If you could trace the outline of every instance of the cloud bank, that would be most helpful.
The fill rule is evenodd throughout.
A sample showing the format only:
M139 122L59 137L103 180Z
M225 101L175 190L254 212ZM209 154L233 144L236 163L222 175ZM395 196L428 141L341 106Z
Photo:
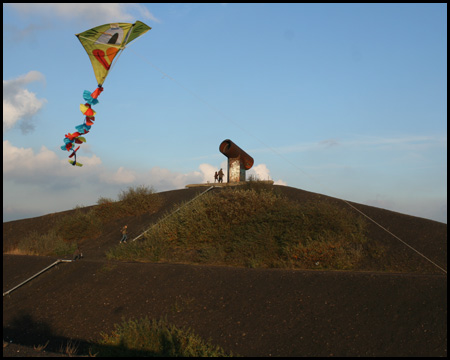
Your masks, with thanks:
M112 22L118 19L123 22L134 22L137 16L142 19L146 19L157 22L161 22L144 6L137 3L48 3L15 3L6 5L25 16L34 16L38 15L43 17L54 18L55 16L66 20L80 20L98 24Z
M256 179L261 180L273 180L271 176L270 175L270 171L267 167L266 164L258 164L250 169L248 172L248 177L253 175ZM280 179L276 180L275 179L273 184L286 186L287 184L286 182Z
M60 159L56 153L43 146L37 152L30 148L16 147L8 140L3 140L3 175L4 197L3 205L4 221L9 221L21 218L37 216L70 209L79 206L86 206L95 204L100 197L115 198L120 191L130 187L141 185L150 186L158 192L184 188L187 184L214 183L214 172L218 170L215 166L207 163L201 163L196 170L185 173L173 171L159 167L154 167L147 170L139 170L131 169L121 166L114 170L103 165L101 159L95 155L87 156L79 156L78 160L82 163L83 167L74 167L69 165L66 159ZM249 171L248 176L253 175L262 180L270 178L270 172L265 164L259 164ZM226 170L226 160L220 166ZM278 183L285 184L281 179Z
M8 131L18 124L24 134L33 130L34 130L34 124L32 123L32 119L43 107L47 101L44 99L38 99L35 93L29 91L26 87L29 84L35 82L40 82L45 83L45 79L44 75L37 71L31 71L15 79L9 80L3 80L3 132Z

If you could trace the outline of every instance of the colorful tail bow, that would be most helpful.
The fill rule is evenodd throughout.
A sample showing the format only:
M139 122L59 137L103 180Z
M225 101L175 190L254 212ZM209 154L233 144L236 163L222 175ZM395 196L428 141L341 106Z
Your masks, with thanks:
M75 144L80 144L86 142L86 139L82 135L88 134L91 128L94 123L96 113L91 107L99 103L97 99L100 94L103 90L103 87L99 86L94 92L90 92L86 90L83 93L83 99L87 102L84 104L80 104L80 110L85 116L84 123L79 125L75 126L76 132L66 134L63 140L65 144L60 147L64 151L73 151L72 155L68 157L72 157L79 147L74 151ZM83 165L77 162L69 161L74 165L82 166Z

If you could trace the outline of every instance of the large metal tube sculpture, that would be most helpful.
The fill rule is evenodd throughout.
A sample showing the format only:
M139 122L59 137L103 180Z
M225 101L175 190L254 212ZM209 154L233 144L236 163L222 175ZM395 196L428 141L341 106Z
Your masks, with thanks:
M254 161L252 157L243 150L229 139L222 141L219 147L220 152L225 155L228 159L227 182L238 182L246 180L245 171L250 169L253 165Z

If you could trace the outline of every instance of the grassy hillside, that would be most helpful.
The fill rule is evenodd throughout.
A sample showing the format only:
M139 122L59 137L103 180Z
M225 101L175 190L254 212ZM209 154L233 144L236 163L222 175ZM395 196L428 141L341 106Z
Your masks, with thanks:
M194 202L183 207L172 216L150 229L142 240L115 247L108 252L109 259L133 261L168 262L210 264L251 267L318 269L354 269L364 257L370 256L368 240L366 236L366 221L361 217L327 202L310 202L300 203L292 201L270 185L266 185L256 182L250 182L246 186L228 188L216 193L208 193Z
M43 232L38 228L28 233L23 234L16 243L10 244L4 253L27 255L52 256L61 256L73 253L77 246L82 243L87 239L92 239L101 235L109 227L111 222L129 216L137 216L146 213L155 213L160 209L163 203L162 198L151 188L143 186L129 187L126 191L122 191L118 196L119 200L115 201L111 199L103 198L99 198L96 206L84 207L78 207L73 211L65 212L52 221L52 225L47 231Z
M130 188L119 195L119 201L101 198L95 206L77 208L66 212L46 215L42 217L15 221L3 224L3 253L48 256L71 256L78 244L91 256L128 261L223 265L256 268L315 269L434 273L441 272L438 268L340 200L326 196L288 187L269 185L263 182L251 181L238 187L216 188L193 201L189 201L202 192L203 188L176 190L158 194L146 187ZM446 224L436 222L359 204L352 204L444 268L446 264ZM129 224L129 241L145 231L146 235L135 241L119 246L120 229L124 224Z

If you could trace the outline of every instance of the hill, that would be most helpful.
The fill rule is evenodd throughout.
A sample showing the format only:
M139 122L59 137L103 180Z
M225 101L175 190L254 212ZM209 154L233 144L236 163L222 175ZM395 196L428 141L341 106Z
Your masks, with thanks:
M119 242L118 229L125 223L131 228L130 239L138 235L177 204L190 200L206 189L191 188L161 193L163 205L157 212L122 218L111 224L100 236L83 242L84 260L58 265L5 298L3 305L3 328L4 340L23 345L22 354L40 355L31 348L50 340L45 351L56 351L69 342L78 344L78 353L87 353L90 343L99 339L100 332L110 332L122 318L165 317L176 326L188 326L204 338L236 354L256 356L447 356L447 289L446 276L435 266L373 223L367 225L368 237L386 249L382 257L363 263L358 271L315 271L244 268L182 264L121 262L105 260L105 252ZM436 222L359 204L352 204L440 266L447 269L446 224ZM3 290L7 290L54 261L54 257L3 255ZM3 249L9 249L31 230L48 231L60 217L75 211L70 211L10 222L3 224ZM341 200L288 187L275 187L293 201L302 202L318 201L333 203L349 210ZM11 345L4 349L4 356L13 355Z

